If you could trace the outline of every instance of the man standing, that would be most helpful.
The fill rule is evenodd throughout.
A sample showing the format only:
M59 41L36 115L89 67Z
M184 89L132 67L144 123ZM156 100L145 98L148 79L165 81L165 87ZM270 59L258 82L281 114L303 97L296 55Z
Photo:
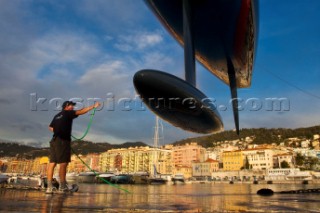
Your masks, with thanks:
M53 187L52 182L54 169L57 164L60 164L59 173L60 183L59 187L58 192L63 193L68 191L66 180L66 175L68 163L71 161L71 135L73 119L77 117L90 111L91 110L100 106L100 102L96 102L94 105L75 111L74 109L75 103L71 101L65 101L62 106L62 111L55 115L52 121L49 126L49 130L53 132L53 137L50 143L50 162L47 174L48 185L46 193L51 195L53 192Z

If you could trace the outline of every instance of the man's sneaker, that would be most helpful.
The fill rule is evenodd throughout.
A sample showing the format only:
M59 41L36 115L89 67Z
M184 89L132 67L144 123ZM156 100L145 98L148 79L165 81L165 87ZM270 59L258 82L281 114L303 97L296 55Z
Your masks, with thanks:
M48 194L53 194L53 188L52 187L48 187L45 193Z
M66 187L62 187L60 188L59 186L59 190L58 188L57 193L63 194L69 192L70 191L67 186Z

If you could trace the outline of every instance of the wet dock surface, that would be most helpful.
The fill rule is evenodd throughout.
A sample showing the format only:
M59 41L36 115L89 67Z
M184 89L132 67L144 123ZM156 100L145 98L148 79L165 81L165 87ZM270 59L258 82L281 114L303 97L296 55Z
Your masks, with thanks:
M120 185L124 188L131 192L129 194L106 184L79 184L80 188L78 192L63 195L59 194L47 195L42 190L30 189L12 189L0 188L0 212L188 212L294 212L320 212L320 194L309 194L305 193L301 194L275 194L269 197L260 196L256 194L257 190L268 185L237 184L217 183L211 184L160 185ZM304 186L300 185L287 184L274 184L270 186L274 191L297 190ZM317 185L307 185L305 190L318 187Z

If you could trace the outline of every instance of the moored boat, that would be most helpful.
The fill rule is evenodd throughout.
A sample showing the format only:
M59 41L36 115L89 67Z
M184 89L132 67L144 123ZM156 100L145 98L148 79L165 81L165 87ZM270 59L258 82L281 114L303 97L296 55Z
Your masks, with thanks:
M160 177L153 177L148 179L149 184L154 185L166 184L167 183L167 179Z
M67 172L66 177L67 182L77 182L78 180L78 176L80 175L75 172L70 172L72 173L68 173Z
M137 173L133 173L132 176L133 180L135 184L148 184L149 173L147 172L135 172Z
M119 184L133 184L134 182L132 176L133 175L124 174L120 174L118 175L113 176L110 178L110 182L112 183Z
M99 173L89 172L81 172L78 177L78 182L81 183L95 183L96 179L96 175Z
M9 176L4 174L0 174L0 184L4 183L8 183L7 182L9 178Z
M185 179L183 174L176 174L172 179L172 180L174 184L185 183Z
M113 173L102 173L97 176L96 177L96 182L99 183L106 183L111 182L111 178L116 175Z

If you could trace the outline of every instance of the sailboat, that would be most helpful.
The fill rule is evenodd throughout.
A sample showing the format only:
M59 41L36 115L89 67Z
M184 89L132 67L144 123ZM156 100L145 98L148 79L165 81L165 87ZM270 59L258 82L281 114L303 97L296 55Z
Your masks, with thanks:
M158 163L159 157L159 146L158 148L159 142L159 129L160 127L163 132L163 126L157 115L156 118L156 123L154 135L154 146L153 165L153 172L149 178L148 182L150 183L148 184L163 184L167 183L167 179L163 178L159 172L157 170L156 164Z

